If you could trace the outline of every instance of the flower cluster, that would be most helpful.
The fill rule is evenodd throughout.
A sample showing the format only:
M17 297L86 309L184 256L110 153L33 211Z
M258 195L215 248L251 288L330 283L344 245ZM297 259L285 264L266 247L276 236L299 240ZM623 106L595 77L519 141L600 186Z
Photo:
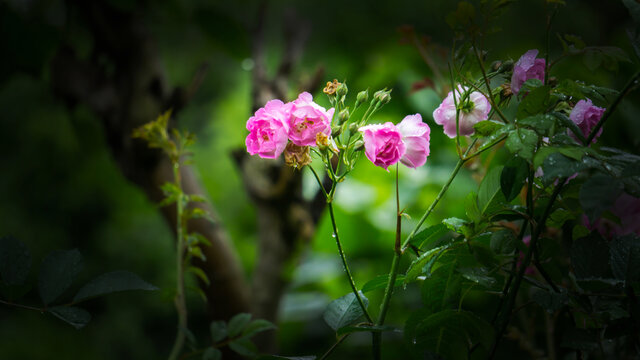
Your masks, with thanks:
M383 124L374 124L361 127L359 130L363 135L365 154L370 161L376 165L386 169L399 161L408 167L415 168L424 165L429 154L430 130L429 126L422 122L421 114L407 115L397 126L390 122Z
M321 106L313 102L312 95L303 91L295 101L286 104L279 100L271 100L264 107L259 109L247 122L246 127L249 132L245 142L248 152L252 155L258 154L262 158L275 159L283 153L289 141L298 146L314 146L316 142L316 137L319 132L329 137L331 133L331 121L334 112L333 108L326 110Z

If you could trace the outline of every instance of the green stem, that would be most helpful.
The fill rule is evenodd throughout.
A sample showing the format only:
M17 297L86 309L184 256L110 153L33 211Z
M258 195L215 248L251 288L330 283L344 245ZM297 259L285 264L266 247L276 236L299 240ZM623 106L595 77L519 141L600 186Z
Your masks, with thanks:
M178 358L183 348L186 336L187 322L187 310L185 298L184 271L184 232L184 224L183 217L184 207L183 194L181 194L176 204L177 212L176 218L177 226L176 264L177 275L176 286L176 296L174 300L178 316L178 331L176 337L169 359L174 360ZM173 165L174 177L176 186L181 190L180 164L178 159Z
M341 242L339 237L333 207L333 202L328 200L328 206L332 225L333 229L333 233L343 265L345 272L352 290L367 320L371 323L373 323L372 319L368 312L366 307L357 289L350 271L348 265L345 254L342 248ZM335 182L334 185L335 188Z

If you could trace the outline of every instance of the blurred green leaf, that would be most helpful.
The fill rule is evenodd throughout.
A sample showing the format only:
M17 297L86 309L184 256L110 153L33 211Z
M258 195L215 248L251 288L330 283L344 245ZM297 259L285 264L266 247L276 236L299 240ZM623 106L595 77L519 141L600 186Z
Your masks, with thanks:
M461 275L456 271L457 261L454 261L443 264L434 271L428 280L423 282L421 290L424 306L429 312L433 313L456 306L459 300L461 289Z
M486 121L481 121L477 123L473 126L474 130L475 130L474 137L483 137L488 136L503 128L504 128L505 124L503 123L491 120L484 120Z
M210 330L211 336L213 343L217 343L221 341L227 337L228 335L227 326L225 322L223 321L214 321L210 323Z
M73 326L77 329L81 328L88 324L91 319L91 315L85 310L81 308L76 307L60 306L55 306L57 307L48 308L47 311L58 318L64 321Z
M0 238L0 278L4 284L11 286L14 285L22 285L28 276L31 265L31 255L25 244L12 236L4 236Z
M503 229L493 232L491 235L490 246L491 250L497 254L511 254L516 248L516 239L515 235L511 230L507 229Z
M331 302L328 306L323 315L325 322L335 331L341 328L355 323L364 315L363 311L359 304L355 294L349 292L348 294ZM360 292L363 301L366 307L370 301Z
M394 331L398 330L395 327L386 325L370 325L362 324L364 325L348 326L338 329L336 336L340 336L351 333L358 332L375 332L379 333L384 332Z
M442 237L449 232L448 228L443 224L437 224L424 229L419 232L411 239L410 244L415 246L420 249L427 247L423 250L427 250L431 248L432 244L434 244Z
M416 280L418 276L425 275L428 279L431 275L431 270L435 262L442 253L448 249L449 245L445 245L430 250L424 253L419 257L411 263L406 273L404 280L404 284L410 283Z
M478 193L478 206L481 213L486 216L492 215L500 210L505 202L505 198L501 189L501 174L503 170L503 166L498 166L491 169L485 176L479 186Z
M222 355L221 351L217 349L212 347L208 347L203 353L202 358L202 360L218 360L222 359Z
M609 260L610 256L609 247L606 241L602 238L598 232L594 231L587 236L574 241L571 248L571 264L575 275L577 279L601 278L606 278L609 271L609 266L608 261L603 261L603 259Z
M566 293L557 293L549 291L538 289L533 293L531 297L533 301L534 301L549 313L552 314L563 306L568 303L569 299Z
M615 237L610 244L610 261L613 274L616 279L623 280L627 282L631 282L640 280L640 237L635 234L627 234L629 235Z
M82 256L76 248L72 250L55 250L45 257L40 269L38 281L38 288L40 296L44 304L47 305L55 300L66 291L82 268L83 264Z
M257 349L254 343L250 340L246 338L239 338L230 342L228 345L233 351L243 356L250 357L254 357L257 353Z
M258 333L278 328L274 324L269 321L262 319L257 319L250 322L245 328L242 333L242 336L249 338L253 336Z
M623 186L621 182L616 179L604 174L595 174L587 179L580 189L579 199L582 207L591 222L593 222L606 210L613 206L615 201L621 193Z
M83 301L90 298L116 292L132 290L143 290L147 291L158 290L158 288L144 281L137 275L127 271L116 271L104 274L92 280L80 289L74 298L73 302L75 303Z
M249 323L251 319L251 314L247 313L239 313L232 317L229 321L227 325L228 335L231 338L238 336L246 327Z
M493 288L496 283L496 279L490 276L488 270L483 267L478 267L468 268L458 268L457 270L462 276L462 277L488 289Z

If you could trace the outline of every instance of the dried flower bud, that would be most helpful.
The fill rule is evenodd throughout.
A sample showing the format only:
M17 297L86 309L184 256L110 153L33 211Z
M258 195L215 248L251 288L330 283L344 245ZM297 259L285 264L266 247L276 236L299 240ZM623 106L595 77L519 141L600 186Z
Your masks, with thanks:
M331 82L328 82L323 90L324 93L331 96L331 95L335 95L338 87L342 84L337 81L337 79L335 79Z
M363 90L357 94L356 103L355 107L356 106L357 107L363 103L367 102L369 97L368 90Z
M309 146L299 146L289 141L284 151L285 164L292 167L299 169L306 165L311 164L311 159L309 150Z
M500 86L501 89L500 94L501 99L505 99L509 97L513 94L511 88L510 84L506 84L506 83Z
M329 138L326 134L322 133L317 133L316 138L316 143L320 151L323 152L328 149L335 153L339 152L335 144L332 139Z

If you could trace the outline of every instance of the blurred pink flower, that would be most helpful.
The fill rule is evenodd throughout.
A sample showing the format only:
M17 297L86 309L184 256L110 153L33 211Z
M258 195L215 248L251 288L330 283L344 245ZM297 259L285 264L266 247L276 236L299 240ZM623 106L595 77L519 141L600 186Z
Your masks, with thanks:
M511 89L514 94L518 94L522 85L526 80L533 79L544 81L545 71L545 59L537 59L538 50L533 49L528 51L523 55L520 58L514 65L511 81Z
M525 274L530 275L532 275L536 273L536 271L535 266L530 264L525 270ZM529 247L531 239L531 235L525 235L522 240L524 244L528 247ZM525 256L525 252L520 252L517 264L518 267L520 267Z
M402 135L396 126L390 122L383 124L374 124L361 127L359 130L363 135L366 157L377 166L383 167L385 169L396 163L404 156L406 149L405 145L402 139Z
M284 150L288 141L288 134L289 128L287 123L290 113L291 106L279 100L271 100L262 108L258 109L254 115L247 122L246 127L249 132L245 142L248 152L252 155L258 154L261 158L277 158Z
M610 239L616 235L625 235L634 233L640 235L640 199L634 197L626 193L622 193L616 200L610 210L612 214L616 216L620 220L619 223L613 220L603 217L596 220L592 223L590 223L587 216L583 214L583 224L590 230L596 230L605 238Z
M570 113L570 119L581 129L584 136L588 137L593 128L594 128L602 116L606 109L594 106L590 99L578 101ZM600 129L592 141L595 142L596 138L600 136L602 132L602 127ZM569 131L569 135L575 138L572 132Z
M407 116L396 126L401 135L406 148L405 154L401 157L400 161L407 167L414 168L424 165L429 154L430 136L430 127L425 123L423 123L421 115L417 113L417 114Z
M447 96L439 106L432 114L436 123L443 126L444 133L451 138L456 137L456 102L460 111L458 118L459 128L460 135L472 135L474 132L473 126L480 121L486 120L491 109L489 102L486 97L479 92L469 92L467 87L458 86L455 94L456 98L454 103L454 96L453 91L450 91Z
M299 146L316 146L316 134L323 133L329 137L331 134L331 122L335 109L332 108L327 111L321 106L313 102L312 95L307 92L302 92L295 101L292 102L291 114L288 120L289 130L289 139L295 144Z

